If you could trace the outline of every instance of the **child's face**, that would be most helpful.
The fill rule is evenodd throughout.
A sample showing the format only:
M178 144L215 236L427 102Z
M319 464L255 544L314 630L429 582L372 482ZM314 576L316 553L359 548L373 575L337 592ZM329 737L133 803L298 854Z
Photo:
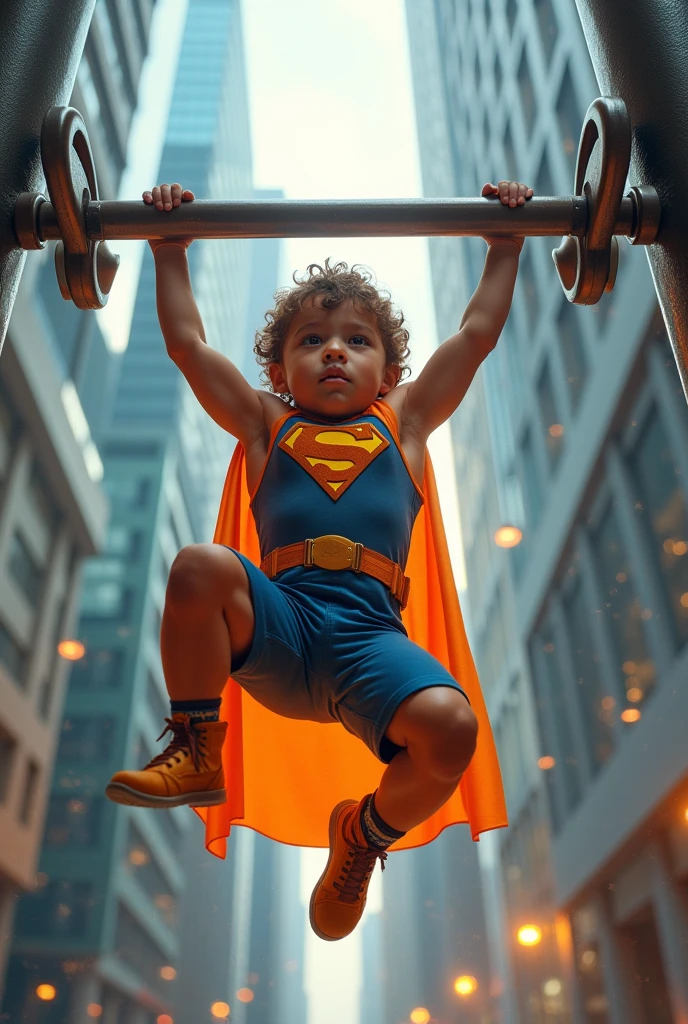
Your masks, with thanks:
M355 416L369 406L379 395L387 393L399 381L400 367L387 364L387 356L374 314L357 308L350 299L333 309L324 309L317 300L305 304L294 316L283 347L281 363L270 364L268 369L274 390L279 393L291 393L298 408L327 418L343 419Z

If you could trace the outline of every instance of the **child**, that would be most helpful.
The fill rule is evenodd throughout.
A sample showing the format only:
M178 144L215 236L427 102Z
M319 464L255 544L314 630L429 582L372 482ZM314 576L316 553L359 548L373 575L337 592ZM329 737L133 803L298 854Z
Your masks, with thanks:
M484 273L457 332L435 352L415 381L403 384L408 335L401 315L361 272L342 264L309 267L306 280L280 294L255 347L271 391L253 389L225 356L208 346L191 288L185 251L192 239L151 240L156 266L158 315L167 350L207 412L239 441L219 517L232 517L233 533L216 532L215 540L231 537L232 543L197 544L180 550L170 571L161 634L161 658L171 702L171 744L142 770L116 772L105 792L115 802L151 807L190 804L208 824L226 802L231 804L223 831L216 825L207 847L229 833L229 820L239 820L281 841L322 846L319 802L351 781L371 777L369 750L386 767L375 790L358 799L341 799L329 814L329 860L309 903L311 926L322 939L337 940L350 933L360 920L374 863L385 860L388 847L428 841L449 823L470 820L474 833L506 823L496 756L458 607L438 606L423 579L412 579L428 620L447 617L446 646L463 642L463 661L434 655L410 640L400 614L409 599L409 581L404 575L411 543L423 518L423 561L447 561L426 451L427 437L456 410L482 361L495 346L510 308L523 238L489 239ZM468 786L462 800L457 788L476 750L479 717L489 814L478 822L482 797ZM252 559L239 550L239 519L245 532L254 528L237 504L243 466L261 552ZM144 201L167 213L194 196L176 183L144 193ZM502 181L481 190L515 209L534 194L521 183ZM346 755L321 756L347 734L321 729L314 740L313 723L340 723L348 733ZM300 775L285 785L291 765L305 754ZM439 625L431 620L421 635L431 635ZM458 665L459 682L445 665ZM277 731L290 721L296 731ZM233 741L224 743L229 721ZM431 833L417 830L432 821Z

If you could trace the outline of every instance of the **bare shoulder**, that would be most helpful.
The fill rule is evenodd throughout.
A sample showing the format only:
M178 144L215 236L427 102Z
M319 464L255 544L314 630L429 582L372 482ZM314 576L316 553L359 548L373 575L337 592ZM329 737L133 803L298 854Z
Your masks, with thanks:
M426 442L427 438L417 429L417 425L408 422L408 418L405 414L406 404L413 382L409 382L398 386L384 396L382 400L392 408L396 415L398 426L400 444L416 482L421 489L424 475Z

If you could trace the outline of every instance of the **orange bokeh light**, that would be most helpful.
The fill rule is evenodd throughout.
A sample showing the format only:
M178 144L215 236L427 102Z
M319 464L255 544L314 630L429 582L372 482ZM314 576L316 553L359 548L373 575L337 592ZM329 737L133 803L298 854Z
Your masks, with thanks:
M90 1003L87 1007L86 1013L89 1017L94 1018L98 1018L103 1014L103 1009L101 1005L97 1003Z
M638 721L643 716L640 710L636 708L627 708L622 711L620 717L624 722L631 723Z
M430 1014L428 1010L421 1007L417 1007L410 1013L410 1021L414 1024L426 1024L430 1019Z
M83 643L77 640L66 639L59 642L57 649L60 656L67 660L74 661L79 660L85 655L85 647Z
M494 535L494 540L497 546L504 548L511 548L516 546L521 542L523 535L521 529L515 526L505 524L497 529Z
M542 770L549 770L554 767L556 763L555 758L549 755L546 755L539 758L537 763L539 768Z
M219 1019L227 1019L230 1015L230 1008L229 1004L223 1001L216 1001L211 1006L210 1011L213 1016Z
M156 1024L174 1024L174 1019L168 1014L164 1013L159 1015L156 1019Z
M519 943L524 946L534 946L539 944L542 938L542 931L538 926L530 924L520 927L517 933L517 939Z
M548 429L550 436L554 437L558 437L562 436L564 432L564 428L562 424L552 424Z
M468 996L474 993L478 987L478 983L476 978L472 976L458 976L454 983L454 988L457 993L462 996Z
M51 984L44 983L39 985L38 985L35 991L38 998L43 1001L52 1001L56 995L56 988Z
M247 987L243 987L237 991L237 997L240 1002L247 1003L253 1001L254 997L254 993L251 989Z

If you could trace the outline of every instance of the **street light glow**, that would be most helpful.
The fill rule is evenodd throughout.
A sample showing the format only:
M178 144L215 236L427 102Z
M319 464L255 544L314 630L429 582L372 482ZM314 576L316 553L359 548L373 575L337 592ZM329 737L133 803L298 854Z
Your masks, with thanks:
M421 1007L417 1007L410 1013L410 1021L414 1024L426 1024L430 1019L430 1012L425 1008Z
M454 989L460 996L465 997L474 993L478 987L478 983L476 977L464 975L457 977L454 983Z
M539 944L542 938L542 931L538 926L530 924L522 926L518 931L517 936L519 944L529 947Z
M212 1004L210 1008L212 1016L219 1019L226 1020L230 1015L230 1008L229 1004L223 1001L217 1001Z
M497 546L504 548L511 548L516 546L521 542L523 534L520 528L509 524L505 524L497 529L494 535L494 540Z
M79 660L85 655L85 647L83 643L77 640L65 639L60 642L57 649L60 656L67 660L74 661Z
M38 985L35 991L38 998L43 1001L52 1001L56 995L56 988L51 984L44 983Z

